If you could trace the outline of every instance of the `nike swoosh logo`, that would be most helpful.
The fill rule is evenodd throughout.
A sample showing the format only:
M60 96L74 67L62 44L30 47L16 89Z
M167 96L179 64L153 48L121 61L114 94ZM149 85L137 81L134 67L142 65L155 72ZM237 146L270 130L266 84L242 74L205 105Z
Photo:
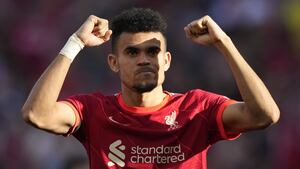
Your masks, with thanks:
M130 124L127 124L121 123L113 119L113 116L109 116L110 117L108 117L110 121L111 119L111 121L120 125L126 126L130 126Z

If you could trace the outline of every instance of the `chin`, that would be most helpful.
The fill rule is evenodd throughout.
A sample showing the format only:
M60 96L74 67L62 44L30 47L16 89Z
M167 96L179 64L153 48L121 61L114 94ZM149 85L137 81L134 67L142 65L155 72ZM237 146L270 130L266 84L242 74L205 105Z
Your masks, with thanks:
M133 88L136 92L141 93L149 92L153 90L157 85L156 83L146 83L142 84L137 84L133 85Z

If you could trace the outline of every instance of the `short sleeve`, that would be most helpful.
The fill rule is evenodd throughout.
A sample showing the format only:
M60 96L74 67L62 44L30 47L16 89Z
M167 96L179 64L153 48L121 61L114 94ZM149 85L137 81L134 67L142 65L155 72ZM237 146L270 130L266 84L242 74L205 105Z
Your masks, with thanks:
M75 133L79 128L80 127L82 122L84 118L86 113L85 114L86 96L84 95L74 95L67 98L61 100L60 102L62 102L66 104L71 105L70 107L73 109L74 109L75 117L75 123L73 125L65 135L64 133L64 136L68 136Z
M231 132L225 131L225 129L223 123L222 116L224 111L226 107L232 104L236 103L236 101L234 100L226 100L225 102L220 105L216 114L216 120L218 128L220 134L222 139L231 140L233 140L239 137L240 135L240 133Z
M228 97L221 95L205 91L199 90L196 91L196 92L199 98L199 101L202 102L203 107L204 105L204 110L203 114L206 118L207 119L208 127L209 143L212 144L220 140L232 140L237 138L241 134L239 133L226 132L223 124L222 115L226 107L237 102L237 101L228 98Z

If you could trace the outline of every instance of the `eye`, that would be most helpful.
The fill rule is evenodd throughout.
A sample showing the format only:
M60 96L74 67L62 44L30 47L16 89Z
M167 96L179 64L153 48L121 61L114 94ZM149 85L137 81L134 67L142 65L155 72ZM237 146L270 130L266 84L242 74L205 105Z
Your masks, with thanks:
M160 48L158 47L150 47L147 51L148 54L154 56L158 55L159 51L160 53Z
M130 47L131 48L127 48L125 52L126 52L127 55L133 56L138 54L138 49Z

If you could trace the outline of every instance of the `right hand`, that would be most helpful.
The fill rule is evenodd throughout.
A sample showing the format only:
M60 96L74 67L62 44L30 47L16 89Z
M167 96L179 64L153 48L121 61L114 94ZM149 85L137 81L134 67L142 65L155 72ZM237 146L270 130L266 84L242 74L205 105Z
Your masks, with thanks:
M76 32L76 35L81 39L85 46L91 47L96 46L98 46L105 42L109 40L112 33L112 30L110 30L108 24L108 20L92 15L90 15L87 19Z

